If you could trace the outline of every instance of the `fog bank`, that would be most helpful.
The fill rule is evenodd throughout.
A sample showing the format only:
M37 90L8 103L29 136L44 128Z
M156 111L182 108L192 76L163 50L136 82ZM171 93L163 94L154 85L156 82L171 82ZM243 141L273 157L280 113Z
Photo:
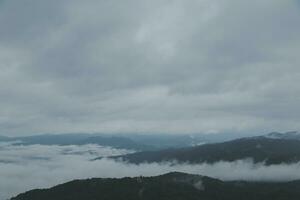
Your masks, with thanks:
M141 176L151 176L158 175L173 171L183 172L208 176L224 180L272 181L287 181L300 179L300 163L276 165L267 166L262 163L254 164L251 159L240 160L233 162L225 162L221 161L213 164L179 164L175 162L155 163L150 164L146 163L137 165L106 159L90 161L97 156L107 156L128 153L126 150L120 150L94 145L74 146L51 146L41 145L15 146L8 144L1 144L0 149L0 199L6 199L12 196L32 189L49 187L75 179L82 179L94 177L99 177L106 178L110 177Z

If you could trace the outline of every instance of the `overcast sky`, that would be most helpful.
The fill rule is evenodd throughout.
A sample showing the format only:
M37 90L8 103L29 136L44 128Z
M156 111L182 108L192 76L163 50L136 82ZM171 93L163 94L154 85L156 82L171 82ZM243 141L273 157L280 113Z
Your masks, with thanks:
M0 0L0 135L21 135L43 133L82 132L103 132L110 133L119 132L156 133L188 133L259 132L300 130L300 107L300 2L296 0L253 0L249 1L233 0L153 0L149 1L131 0L114 1L104 0Z

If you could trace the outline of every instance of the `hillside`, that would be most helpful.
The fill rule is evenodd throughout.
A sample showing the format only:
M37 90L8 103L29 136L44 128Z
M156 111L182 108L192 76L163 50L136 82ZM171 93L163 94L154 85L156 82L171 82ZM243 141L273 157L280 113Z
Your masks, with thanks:
M175 160L180 162L201 163L206 162L211 163L219 161L233 161L243 159L252 158L255 163L260 162L266 162L266 165L284 163L292 163L300 161L300 140L280 139L273 139L262 136L258 137L244 138L221 143L210 144L206 144L194 147L175 149L170 149L158 151L152 151L140 152L126 155L111 157L114 159L121 159L128 162L134 163L170 161Z
M300 181L296 181L284 183L263 183L232 181L234 182L225 182L207 177L174 172L163 175L154 177L121 178L123 179L104 179L96 178L85 180L77 180L67 183L59 185L49 189L39 189L30 191L19 195L11 199L12 200L85 200L93 200L97 199L106 200L118 200L122 199L133 200L193 200L262 200L270 199L275 200L298 200L300 195Z

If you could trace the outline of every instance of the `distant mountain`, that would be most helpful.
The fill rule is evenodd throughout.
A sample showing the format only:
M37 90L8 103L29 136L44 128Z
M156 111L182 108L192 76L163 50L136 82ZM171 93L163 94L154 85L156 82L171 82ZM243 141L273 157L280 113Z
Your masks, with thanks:
M95 134L81 134L48 134L32 136L18 137L0 137L0 141L19 141L18 144L27 145L39 144L44 145L79 145L92 144L96 144L104 146L109 146L115 148L131 149L140 151L141 150L149 150L154 148L149 145L142 144L134 141L128 138L123 137L111 136L103 136Z
M179 148L195 146L204 144L228 141L242 137L240 133L219 133L207 134L203 133L185 134L132 134L128 133L126 134L121 134L119 135L125 137L129 138L138 143L147 144L155 148L156 149ZM253 136L253 134L246 134L243 136Z
M127 137L135 141L136 142L141 143L148 144L152 146L156 149L177 148L193 146L200 144L206 143L209 141L201 136L203 135L187 135L157 134L128 134L124 136Z
M201 145L201 144L225 141L233 138L237 138L239 136L236 134L190 134L186 135L166 134L132 134L128 133L120 134L107 134L97 133L93 134L85 133L67 133L65 134L46 134L30 136L18 137L0 137L0 142L7 141L18 141L17 145L18 144L29 145L33 144L52 145L74 145L93 144L97 144L105 146L111 146L117 148L133 149L138 151L149 150L158 150L170 148L178 148L194 146Z
M281 133L277 132L273 132L266 135L263 137L274 139L279 139L294 140L300 140L300 133L296 131L290 131L292 132Z
M241 137L235 134L229 134L223 133L225 134L182 134L184 135L169 134L123 134L124 137L127 137L135 141L135 142L147 144L152 146L156 148L156 149L177 148L187 147L201 145L201 144L210 143L220 142L238 138Z
M0 143L2 141L3 142L10 141L10 138L5 136L1 136L0 134Z
M222 143L206 144L200 146L176 149L171 149L156 151L149 151L141 152L119 156L110 157L116 159L121 159L128 162L137 163L150 162L148 163L176 160L180 162L199 163L213 163L219 161L232 161L249 158L252 158L255 163L260 162L264 162L268 165L272 164L287 163L291 163L300 161L300 140L282 139L275 139L262 136L258 137L253 137L238 139Z
M300 194L300 181L295 181L283 183L250 182L238 181L225 182L212 178L201 176L175 172L155 177L144 177L113 179L106 179L96 178L85 180L77 180L62 184L49 189L39 189L30 191L19 195L10 200L94 200L98 199L105 200L119 200L123 199L130 200L213 200L265 200L269 199L276 200L299 200Z
M218 142L223 142L232 140L241 137L237 134L231 134L227 133L221 134L197 134L183 135L161 134L112 134L114 135L106 134L70 133L65 134L46 134L30 136L18 137L10 137L0 136L0 142L17 141L19 142L15 144L30 145L34 144L49 145L75 145L96 144L104 146L110 146L116 148L132 149L139 151L149 151L166 149L175 148L181 148L194 147L205 144L212 144ZM300 140L300 134L297 132L292 132L282 133L275 132L262 136L255 136L259 138L263 137L267 139L277 139L296 140Z
M116 148L128 149L139 150L145 150L154 149L152 146L136 142L131 139L123 137L118 137L114 136L110 137L94 136L93 136L79 142L78 144L96 144L104 146L110 146Z

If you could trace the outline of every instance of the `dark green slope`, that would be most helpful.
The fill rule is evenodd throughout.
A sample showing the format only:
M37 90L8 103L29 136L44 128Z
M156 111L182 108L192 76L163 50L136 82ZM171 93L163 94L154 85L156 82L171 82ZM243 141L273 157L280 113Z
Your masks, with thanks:
M300 181L284 183L261 183L235 182L225 182L207 177L174 172L160 176L152 177L123 178L121 179L99 179L77 180L48 189L34 190L21 194L10 200L123 200L209 200L266 200L270 199L275 200L299 200L300 196Z
M156 162L176 160L180 162L201 163L206 162L211 163L223 160L224 161L233 161L241 159L252 158L255 163L265 161L267 165L283 163L291 163L300 161L300 140L272 139L264 137L254 137L252 138L245 138L221 143L209 144L193 147L177 149L171 149L156 151L139 152L122 156L116 156L111 158L120 159L133 163L152 162Z

